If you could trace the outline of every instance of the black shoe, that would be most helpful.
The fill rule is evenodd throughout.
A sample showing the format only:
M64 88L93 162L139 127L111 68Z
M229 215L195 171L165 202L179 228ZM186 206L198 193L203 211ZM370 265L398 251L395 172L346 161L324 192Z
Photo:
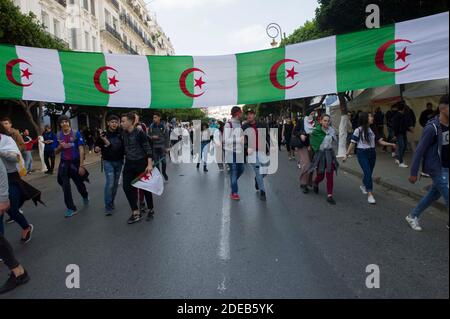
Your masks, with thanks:
M7 224L11 224L15 222L10 216L5 222Z
M200 165L201 164L197 163L196 168L199 169Z
M314 184L313 189L314 193L318 194L319 192L319 187L315 185Z
M130 218L128 219L127 223L129 224L133 224L138 222L141 221L142 218L142 214L138 213L140 214L132 214Z
M327 202L332 205L336 205L336 203L332 196L328 196L327 198Z
M26 284L30 279L25 269L24 274L20 275L22 276L17 277L11 272L9 277L6 283L1 287L0 288L0 294L3 294L13 290L19 286Z
M151 221L153 219L154 215L155 214L154 209L150 209L152 210L149 210L149 212L147 216L146 221Z
M259 188L256 177L255 180L255 187L256 191L259 191Z
M309 189L307 185L302 185L301 187L303 191L304 194L308 194L309 193Z
M164 179L167 183L168 179L168 175L167 174L163 174Z
M206 166L204 166L203 170L204 172L208 172L208 170Z
M266 201L266 193L262 191L260 193L260 200L262 201Z
M32 235L34 228L32 224L29 224L29 230L25 238L21 238L21 243L25 244L31 241Z

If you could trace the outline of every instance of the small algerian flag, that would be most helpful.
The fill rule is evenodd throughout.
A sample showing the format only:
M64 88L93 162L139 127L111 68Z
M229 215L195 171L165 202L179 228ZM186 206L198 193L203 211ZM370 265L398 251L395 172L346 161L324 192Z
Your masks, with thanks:
M162 176L158 168L154 167L150 174L143 173L137 178L132 182L132 186L136 188L151 192L159 196L163 194L164 188L164 181Z
M449 77L448 65L449 55L449 14L444 13L413 20L398 23L386 27L336 36L336 50L337 88L339 92L351 90L437 79Z

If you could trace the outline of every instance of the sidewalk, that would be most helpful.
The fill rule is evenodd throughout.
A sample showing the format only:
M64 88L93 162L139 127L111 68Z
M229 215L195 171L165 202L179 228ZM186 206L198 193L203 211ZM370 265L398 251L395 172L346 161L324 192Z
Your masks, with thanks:
M429 178L420 177L416 184L409 183L408 179L410 172L410 167L406 168L400 168L395 164L390 152L385 153L379 148L377 148L377 160L374 172L374 183L410 197L416 200L420 200L427 192L428 187L431 185L431 179ZM362 178L363 175L355 154L353 156L344 163L339 159L340 169L348 173ZM436 208L447 211L444 201L442 198L432 206ZM411 165L412 155L411 151L405 154L405 161L407 165Z
M41 171L42 169L41 161L37 150L33 150L33 158L32 173L23 178L24 180L29 182L44 176L48 176ZM89 165L94 164L100 161L101 159L100 155L96 154L93 151L90 155L88 151L86 151L86 156L85 165ZM60 162L60 155L56 155L56 160L54 174L56 176L58 167Z

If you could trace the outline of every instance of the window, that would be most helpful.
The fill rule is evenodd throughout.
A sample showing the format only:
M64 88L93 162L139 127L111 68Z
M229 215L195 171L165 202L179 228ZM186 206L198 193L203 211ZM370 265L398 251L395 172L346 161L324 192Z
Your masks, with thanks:
M75 3L75 1L74 0L70 0L69 3L69 4L74 5Z
M109 25L111 25L111 15L108 10L105 9L105 22Z
M53 25L54 35L59 38L60 38L61 34L60 27L60 23L57 19L53 19Z
M96 14L95 8L95 4L94 0L90 0L91 12L94 17Z
M90 49L89 35L88 32L85 32L85 47L86 51L89 51Z
M49 29L50 22L49 17L49 15L44 11L43 10L41 14L42 16L42 22L47 30Z
M113 17L113 27L116 31L118 28L118 23L117 19Z
M83 0L83 4L84 10L85 8L88 12L89 10L88 0Z
M92 49L93 51L97 51L97 41L95 37L93 35L92 38Z
M77 49L77 30L76 28L72 28L71 31L71 41L72 49Z

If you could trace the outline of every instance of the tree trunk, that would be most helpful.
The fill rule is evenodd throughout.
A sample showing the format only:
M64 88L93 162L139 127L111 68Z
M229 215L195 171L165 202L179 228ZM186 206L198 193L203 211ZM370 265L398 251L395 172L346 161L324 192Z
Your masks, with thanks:
M339 128L339 140L338 153L337 157L344 157L346 153L347 149L347 128L349 120L347 113L348 110L346 96L345 98L345 93L338 93L339 103L340 103L341 117Z
M32 126L38 137L41 133L40 123L40 119L38 119L38 121L35 120L32 113L32 108L39 102L34 102L19 100L20 101L16 101L22 108L24 111L26 117L29 122Z

